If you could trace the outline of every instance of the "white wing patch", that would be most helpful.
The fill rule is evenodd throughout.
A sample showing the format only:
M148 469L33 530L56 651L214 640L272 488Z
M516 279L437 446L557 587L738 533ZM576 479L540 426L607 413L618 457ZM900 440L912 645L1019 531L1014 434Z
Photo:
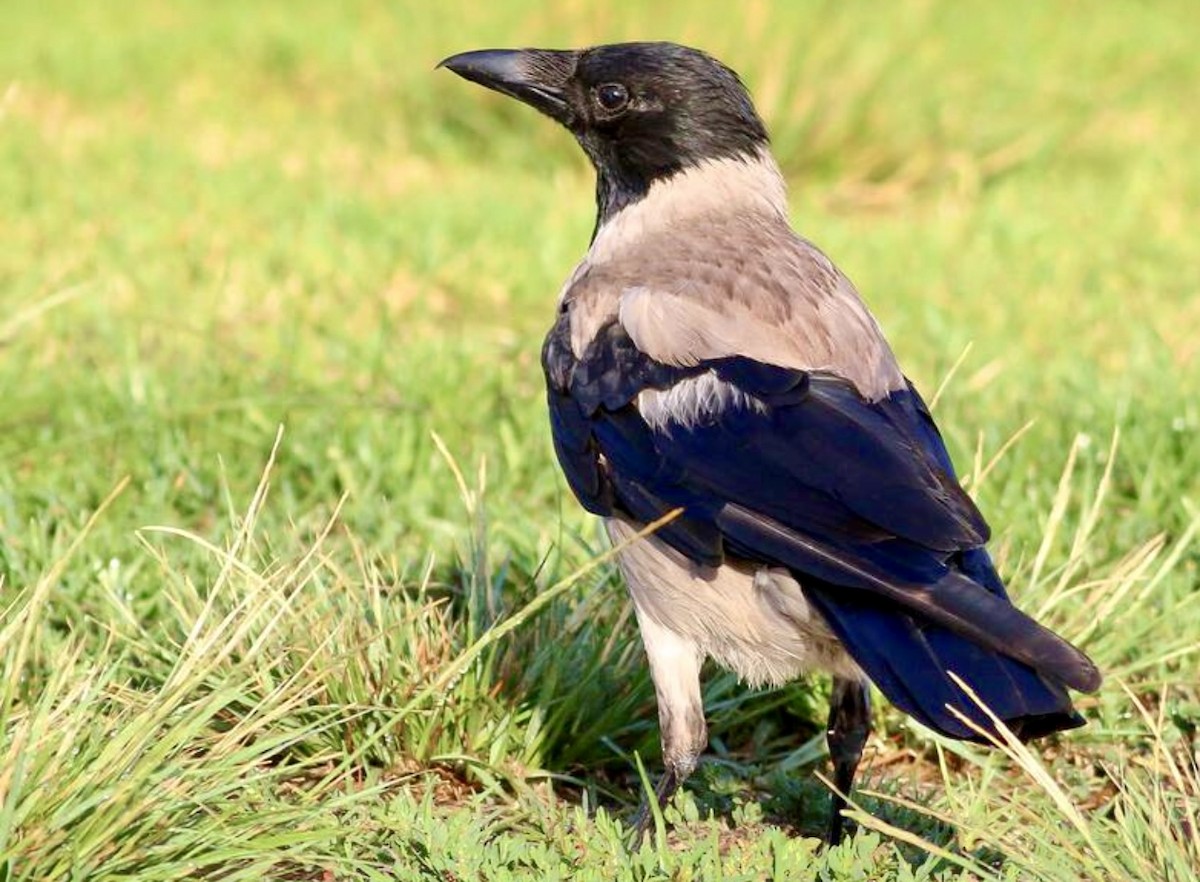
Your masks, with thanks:
M712 421L730 408L751 408L764 412L766 406L757 398L720 379L715 373L709 371L699 376L686 379L665 390L647 390L640 393L637 400L637 409L651 428L661 430L676 425L686 428Z

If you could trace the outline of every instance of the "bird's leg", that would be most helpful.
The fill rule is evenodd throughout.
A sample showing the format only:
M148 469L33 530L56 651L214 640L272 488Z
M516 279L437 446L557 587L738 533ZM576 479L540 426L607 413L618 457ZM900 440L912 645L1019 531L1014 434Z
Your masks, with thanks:
M655 798L660 809L665 807L679 787L694 770L707 743L707 732L700 687L700 670L704 655L694 642L664 627L642 612L635 604L642 636L656 692L660 723L662 748L665 770L655 789ZM653 811L646 800L635 816L633 844L635 848L640 844L653 819Z
M836 791L832 796L828 841L831 846L839 843L842 837L845 819L842 814L847 802L840 794L849 795L870 729L871 717L868 686L865 681L834 676L830 710L827 728L827 743L834 770L834 784Z
M654 798L660 810L666 806L686 777L679 774L672 768L668 766L658 780L654 792ZM648 799L643 798L640 806L633 819L633 829L632 844L635 849L639 847L651 825L654 814Z

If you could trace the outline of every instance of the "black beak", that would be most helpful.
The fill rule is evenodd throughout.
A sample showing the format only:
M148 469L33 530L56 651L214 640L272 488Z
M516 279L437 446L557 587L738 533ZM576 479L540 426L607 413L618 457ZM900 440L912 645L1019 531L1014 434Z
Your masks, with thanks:
M566 95L566 86L575 69L579 53L574 51L524 49L520 50L480 50L461 53L444 59L437 66L447 68L463 78L522 101L565 125L569 125L574 115Z

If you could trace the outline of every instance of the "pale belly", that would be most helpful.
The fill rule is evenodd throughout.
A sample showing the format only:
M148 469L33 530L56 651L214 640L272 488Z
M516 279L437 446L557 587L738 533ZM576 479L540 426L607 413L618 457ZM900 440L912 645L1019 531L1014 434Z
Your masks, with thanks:
M654 537L631 542L617 554L640 621L647 619L694 645L697 651L733 671L751 685L781 685L811 670L823 670L845 677L862 679L861 672L816 610L809 605L795 579L784 569L729 565L714 569L697 566ZM636 535L636 527L611 518L605 523L613 545L621 545Z

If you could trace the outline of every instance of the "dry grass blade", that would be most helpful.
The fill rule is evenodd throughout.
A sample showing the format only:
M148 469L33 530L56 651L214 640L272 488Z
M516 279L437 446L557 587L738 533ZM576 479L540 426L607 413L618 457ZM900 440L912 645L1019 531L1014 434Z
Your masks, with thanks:
M973 346L973 342L968 342L955 361L944 375L928 404L930 412L935 412L941 397L948 388L959 370L969 355Z
M536 596L511 616L490 628L448 664L442 667L435 678L420 690L403 706L394 713L392 725L401 725L406 718L450 689L454 682L491 647L528 622L558 598L579 584L582 577L607 563L629 544L643 539L679 516L681 510L677 509L647 525L627 540L597 556ZM355 751L347 755L334 772L334 776L345 775L348 770L361 761L362 755L387 735L386 727L360 743Z

